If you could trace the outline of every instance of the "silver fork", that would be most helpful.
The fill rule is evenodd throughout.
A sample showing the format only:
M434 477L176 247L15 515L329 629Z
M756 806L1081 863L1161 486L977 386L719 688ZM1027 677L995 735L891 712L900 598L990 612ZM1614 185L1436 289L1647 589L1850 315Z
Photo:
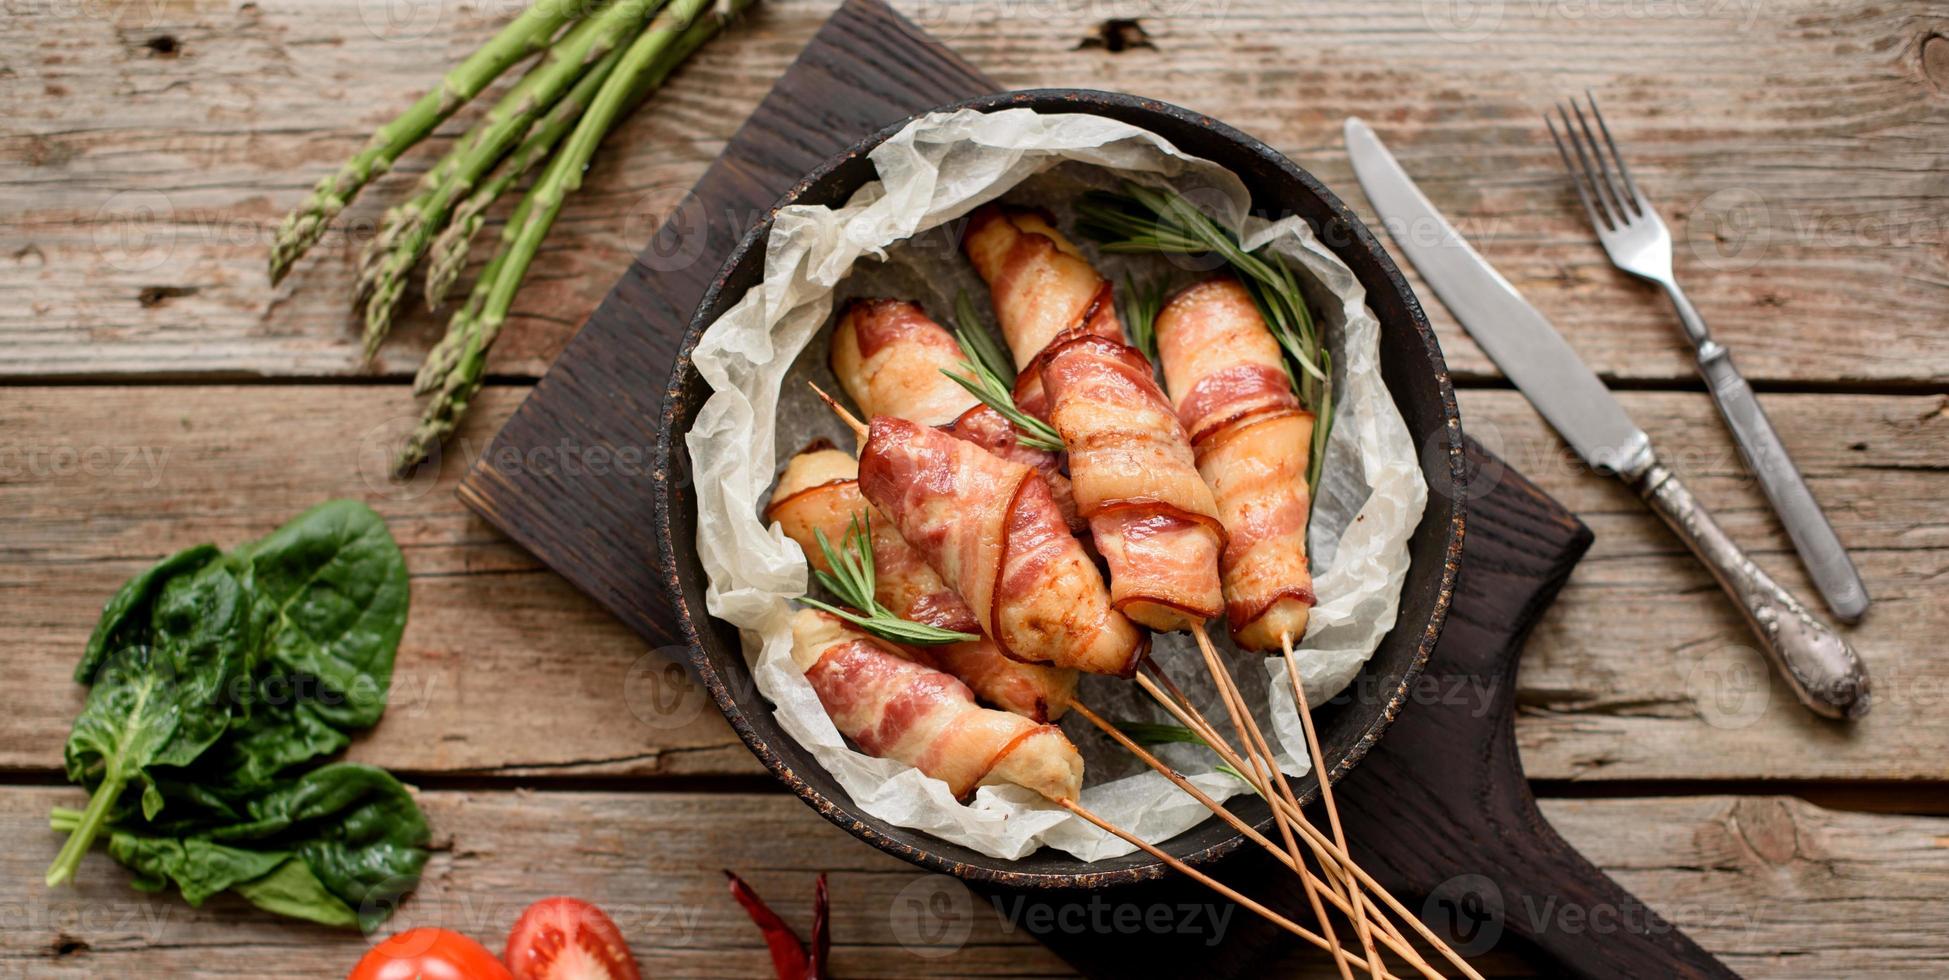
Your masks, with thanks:
M1870 601L1857 570L1784 447L1746 380L1736 369L1726 348L1715 340L1673 275L1671 236L1661 218L1636 185L1589 91L1589 118L1573 97L1567 110L1559 103L1555 118L1544 116L1584 207L1610 259L1618 268L1662 287L1675 307L1687 337L1696 349L1699 368L1743 456L1783 524L1812 580L1835 615L1848 623L1860 619Z

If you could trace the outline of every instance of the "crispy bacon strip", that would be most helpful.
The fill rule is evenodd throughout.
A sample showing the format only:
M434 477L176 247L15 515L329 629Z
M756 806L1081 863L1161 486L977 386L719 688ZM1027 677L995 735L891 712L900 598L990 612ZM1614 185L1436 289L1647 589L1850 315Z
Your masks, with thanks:
M889 415L943 428L1004 458L1031 466L1041 473L1073 533L1088 527L1076 514L1070 482L1059 455L1021 444L1014 426L941 372L963 373L963 355L951 333L926 316L917 303L891 299L855 300L840 317L831 344L831 368L844 389L865 416Z
M972 215L963 248L990 288L993 305L1019 369L1015 396L1018 406L1053 423L1068 447L1078 514L1088 520L1096 548L1109 564L1113 606L1138 622L1159 630L1181 629L1218 614L1224 607L1217 560L1225 535L1209 488L1199 479L1189 442L1141 353L1124 345L1110 285L1043 213L989 205Z
M1047 403L1040 380L1039 354L1059 335L1077 329L1120 342L1123 332L1115 310L1111 284L1100 276L1079 249L1056 229L1048 215L1040 211L989 204L972 213L963 240L964 253L990 288L992 304L1019 371L1015 395L1018 407L1039 418L1047 418Z
M1062 337L1043 353L1043 379L1052 403L1051 420L1068 446L1079 511L1090 521L1097 548L1109 565L1112 605L1140 623L1162 631L1187 628L1224 610L1218 560L1226 539L1212 492L1198 473L1191 448L1176 415L1152 376L1150 363L1134 348L1089 334L1075 333Z
M876 574L876 600L902 618L963 632L978 632L981 626L967 606L899 535L890 521L873 509L858 489L856 461L841 451L826 449L800 453L789 461L767 508L766 519L775 522L799 544L815 568L831 572L814 532L819 531L836 547L840 547L855 517L870 518L877 533L871 538ZM901 650L965 682L983 701L1039 722L1053 721L1067 711L1077 679L1076 671L1014 661L1005 657L990 639Z
M1023 785L1053 800L1076 800L1081 793L1082 757L1055 724L1038 724L1022 716L977 706L970 689L952 676L899 655L832 615L804 608L793 617L793 661L804 673L838 730L869 755L901 761L947 783L955 797L966 800L979 785L1003 782Z
M940 372L958 371L962 355L952 335L928 317L917 303L902 300L880 298L855 300L846 307L833 333L830 361L833 372L848 395L866 416L891 413L923 424L940 426L949 424L978 403L974 397Z
M1235 279L1217 278L1187 288L1171 299L1155 319L1160 359L1181 422L1192 435L1198 469L1214 493L1229 540L1221 559L1228 623L1236 644L1249 650L1279 650L1283 633L1297 640L1303 636L1315 600L1306 552L1306 533L1310 503L1307 474L1314 416L1300 407L1291 390L1280 350L1249 293Z
M996 457L977 446L934 429L889 416L875 416L859 459L861 492L964 600L1003 653L1016 660L1128 677L1145 651L1142 634L1112 605L1099 573L1077 540L1070 535L1044 483L1026 466Z

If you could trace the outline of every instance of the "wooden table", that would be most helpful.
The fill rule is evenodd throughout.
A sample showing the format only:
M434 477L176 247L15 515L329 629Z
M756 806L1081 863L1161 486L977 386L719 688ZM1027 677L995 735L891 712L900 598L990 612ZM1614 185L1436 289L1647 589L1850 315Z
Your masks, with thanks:
M225 898L199 909L133 892L105 855L89 857L77 888L45 891L39 875L57 848L45 812L81 797L59 777L61 744L83 693L68 677L101 603L126 576L191 542L238 543L330 495L366 498L387 517L413 572L413 608L386 721L351 750L419 785L441 846L398 924L449 924L497 945L520 907L543 894L577 893L612 910L650 975L766 974L760 936L725 893L718 868L739 869L803 929L815 872L831 872L839 974L1065 974L1005 913L850 839L775 787L681 671L460 506L451 487L665 214L828 13L829 0L769 0L613 137L540 258L493 360L493 380L434 477L390 484L382 453L418 412L405 385L442 321L416 311L372 369L362 365L346 300L359 239L432 157L418 151L373 189L280 289L262 274L271 227L314 181L500 24L509 4L12 0L0 36L0 378L0 611L11 632L0 698L0 975L329 974L349 968L365 939L266 917ZM1082 2L909 0L895 5L1005 84L1123 89L1208 111L1288 152L1369 215L1339 143L1345 116L1368 118L1457 225L1566 333L1760 563L1805 596L1812 591L1704 396L1664 301L1611 268L1585 226L1538 117L1554 96L1596 88L1643 184L1671 222L1692 296L1745 369L1865 576L1877 604L1851 637L1874 668L1876 709L1852 727L1817 722L1763 672L1742 625L1705 573L1622 487L1587 474L1439 307L1430 308L1459 384L1466 429L1579 513L1598 540L1526 651L1519 739L1548 816L1592 859L1737 969L1765 976L1924 975L1949 971L1949 662L1949 183L1949 4L1713 2ZM1310 952L1292 953L1295 973L1330 973ZM956 958L925 945L945 930Z

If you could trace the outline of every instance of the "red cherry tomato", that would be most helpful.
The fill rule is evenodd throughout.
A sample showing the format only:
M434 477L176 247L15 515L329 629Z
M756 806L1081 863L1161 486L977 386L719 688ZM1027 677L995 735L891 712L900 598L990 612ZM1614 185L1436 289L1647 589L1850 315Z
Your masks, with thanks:
M566 897L550 897L534 903L523 913L511 931L503 958L517 980L640 980L641 976L627 944L613 921L599 909L584 901Z
M501 980L511 980L509 970L478 942L457 932L439 928L414 928L394 935L372 947L353 968L348 980Z

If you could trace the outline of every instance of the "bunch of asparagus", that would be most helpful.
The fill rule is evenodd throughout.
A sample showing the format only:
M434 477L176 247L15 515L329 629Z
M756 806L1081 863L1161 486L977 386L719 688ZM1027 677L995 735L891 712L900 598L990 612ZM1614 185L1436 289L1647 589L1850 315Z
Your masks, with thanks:
M578 188L594 151L614 125L735 14L756 0L538 0L401 115L378 129L360 153L318 184L309 199L281 222L269 260L270 279L278 283L363 186L511 67L540 51L543 55L424 176L410 199L387 210L361 256L354 306L364 314L364 354L371 359L385 340L413 269L426 259L425 300L437 311L463 270L472 239L481 230L489 207L532 170L542 168L503 229L496 250L415 378L414 394L432 396L395 465L403 473L418 464L455 429L481 384L487 352L497 337L531 262L568 196Z

